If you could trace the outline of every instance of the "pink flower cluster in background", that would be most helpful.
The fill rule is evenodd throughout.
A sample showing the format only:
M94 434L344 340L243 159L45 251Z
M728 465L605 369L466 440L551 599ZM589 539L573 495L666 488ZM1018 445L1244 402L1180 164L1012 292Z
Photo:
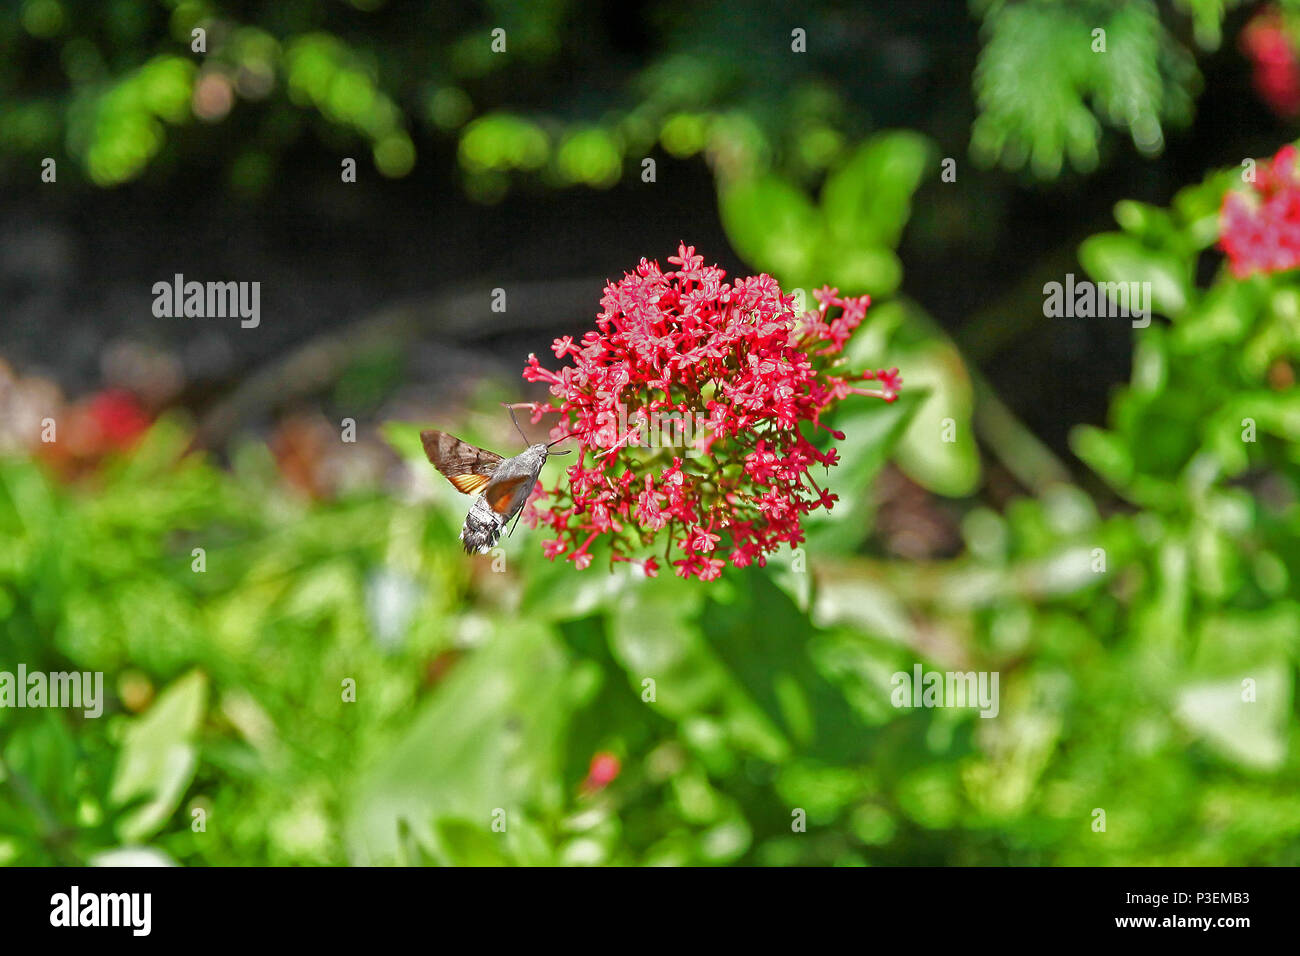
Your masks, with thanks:
M574 437L579 457L553 489L539 489L525 511L524 521L549 528L554 536L544 542L545 553L587 568L598 540L607 543L610 562L636 559L649 576L658 573L657 559L635 557L665 532L668 539L665 556L680 576L714 580L726 565L760 565L785 541L795 546L804 540L801 517L818 508L830 508L837 497L817 485L809 472L812 465L833 466L838 459L833 443L820 450L810 439L820 429L841 440L821 419L836 404L854 393L893 402L902 383L896 370L856 373L838 368L837 357L866 314L869 297L840 297L834 288L815 292L819 307L800 316L775 279L766 274L724 282L725 272L682 244L669 272L643 258L635 272L606 287L596 326L577 343L567 336L552 345L557 358L573 360L554 372L532 355L524 379L548 383L554 402L533 405L533 422L553 411L562 416L550 435ZM687 447L640 447L648 428L637 412L688 415L702 424Z
M1281 148L1271 161L1261 161L1257 166L1255 180L1248 190L1230 190L1225 194L1220 214L1220 246L1228 257L1233 276L1242 278L1256 272L1273 272L1294 268L1300 265L1300 182L1297 178L1297 150L1292 144Z

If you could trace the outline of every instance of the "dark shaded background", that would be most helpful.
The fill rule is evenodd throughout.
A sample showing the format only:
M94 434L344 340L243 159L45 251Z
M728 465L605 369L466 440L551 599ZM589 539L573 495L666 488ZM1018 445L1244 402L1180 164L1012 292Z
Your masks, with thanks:
M719 226L712 175L700 158L678 161L658 151L658 183L642 184L632 171L613 189L550 189L524 179L496 206L468 200L456 174L455 141L415 128L418 160L412 174L395 181L377 175L359 148L308 124L278 157L270 184L253 198L229 189L227 171L240 140L256 140L272 111L266 103L239 104L223 123L170 130L166 150L137 181L113 189L93 188L63 161L58 186L40 185L28 157L5 156L0 204L0 350L19 367L49 373L73 396L99 388L105 347L124 340L156 344L182 358L187 390L175 399L202 412L248 375L323 332L345 330L393 304L410 303L426 314L417 347L404 351L399 378L434 402L458 391L462 371L515 373L528 351L542 352L554 335L579 332L597 311L600 286L646 256L663 259L684 239L733 272L743 268ZM962 3L825 4L801 10L815 37L834 35L832 50L764 65L741 95L773 99L805 69L831 75L854 106L846 125L864 130L905 126L926 132L959 164L958 183L923 185L902 249L904 288L949 329L1031 429L1062 455L1069 425L1100 421L1111 385L1127 378L1129 342L1086 319L1036 323L1043 282L1077 267L1072 252L1084 235L1111 227L1111 207L1121 197L1166 203L1177 187L1216 167L1266 152L1286 131L1251 92L1247 63L1230 43L1199 59L1206 83L1190 130L1168 130L1164 154L1148 160L1111 134L1098 172L1040 184L1026 174L979 170L964 155L974 108L969 80L980 48L979 24ZM765 32L782 33L790 17L775 4L721 5L707 32L690 41L694 5L635 2L579 4L570 16L557 57L473 85L476 103L582 115L626 100L623 84L667 49L741 60ZM358 30L394 55L384 70L414 68L446 34L492 12L397 4L365 16L330 3L309 14L344 38ZM211 320L154 319L150 286L178 272L197 279L237 278L262 281L262 326L248 332ZM58 71L29 54L9 67L29 92L54 88ZM250 23L306 16L303 6L229 4ZM489 290L501 286L518 295L507 320L486 310ZM338 158L361 156L359 182L339 184ZM1236 11L1224 29L1232 37L1248 13ZM707 47L728 36L726 50Z

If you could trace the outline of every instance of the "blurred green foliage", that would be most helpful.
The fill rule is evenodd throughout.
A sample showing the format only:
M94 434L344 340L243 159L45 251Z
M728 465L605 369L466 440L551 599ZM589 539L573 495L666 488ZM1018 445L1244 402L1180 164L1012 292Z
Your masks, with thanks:
M13 53L0 65L0 161L14 173L47 156L75 159L75 169L95 186L116 186L136 179L165 154L164 173L181 161L216 153L224 164L232 191L252 197L266 191L294 146L309 138L344 157L362 146L382 176L403 177L444 138L455 140L464 191L481 202L500 201L516 176L535 176L544 185L608 188L658 146L677 159L704 154L723 175L775 166L807 176L819 175L863 124L834 70L847 59L840 13L833 8L807 10L799 25L829 45L833 57L792 55L790 16L777 5L720 4L710 18L675 17L669 5L648 17L657 39L655 55L633 58L618 49L628 29L617 12L577 0L436 4L283 2L242 4L205 0L107 0L24 0L0 9L0 42ZM228 135L214 140L203 127L224 126Z
M1102 124L1125 130L1139 151L1150 156L1164 147L1164 125L1187 126L1200 79L1193 56L1162 21L1154 0L1091 0L1075 4L1040 0L1024 3L984 0L974 5L983 10L986 41L973 79L980 112L972 133L971 150L975 159L1017 168L1027 164L1039 178L1055 178L1066 159L1076 169L1087 172L1098 165ZM1223 2L1196 3L1197 38L1204 46L1217 46L1219 25L1230 0Z
M1195 283L1229 173L1181 191L1168 210L1126 201L1115 209L1122 231L1088 239L1079 256L1097 281L1152 280L1160 316L1137 334L1132 381L1114 396L1107 428L1078 428L1074 447L1098 480L1053 482L995 508L973 494L984 480L972 424L983 400L958 352L897 289L894 250L931 148L911 133L885 133L844 154L815 203L795 181L764 173L723 183L720 201L737 249L794 287L823 279L881 294L851 345L854 364L902 366L906 389L898 404L848 403L841 414L843 464L830 476L842 504L811 528L806 551L708 583L549 564L530 533L506 540L506 567L462 555L456 536L466 501L440 485L420 453L415 425L389 425L385 436L434 495L362 492L311 503L286 490L265 445L243 445L229 470L185 451L190 431L179 418L163 419L138 448L78 484L58 484L34 460L0 460L0 659L44 671L103 670L110 697L102 719L62 710L0 710L0 862L84 862L124 846L146 845L181 863L726 864L1300 864L1300 760L1293 745L1300 567L1300 399L1289 378L1300 355L1300 275ZM891 459L960 513L965 548L954 560L904 562L880 557L871 537L871 481ZM999 672L1001 709L994 720L967 709L895 709L890 676L920 663L928 669ZM594 753L617 755L623 772L598 793L583 785ZM942 419L953 418L966 445L938 441ZM493 445L471 422L465 438Z
M960 15L921 18L904 6L850 12L838 4L718 3L706 18L668 1L619 14L582 0L407 5L372 0L235 4L216 0L19 0L0 11L0 41L10 53L0 65L0 163L27 171L44 156L71 157L89 182L106 188L134 180L160 159L220 154L233 191L254 197L266 190L294 146L309 136L342 156L365 150L381 176L404 177L444 137L456 140L464 190L477 201L499 202L517 177L535 177L547 185L607 188L657 148L678 159L703 155L723 180L771 169L805 183L815 181L896 102L911 102L913 67L891 72L901 38L922 29L941 58L967 27ZM969 150L974 159L1054 179L1068 166L1085 173L1100 164L1106 127L1122 131L1142 156L1161 152L1168 128L1188 125L1202 82L1195 54L1220 47L1224 20L1239 0L1088 0L1084 2L971 0L968 15L980 21L980 52L971 84L976 109ZM792 27L805 31L805 54L793 53ZM645 50L627 39L637 29L654 38ZM215 140L202 129L221 124L231 135ZM203 49L195 49L195 30L205 31Z

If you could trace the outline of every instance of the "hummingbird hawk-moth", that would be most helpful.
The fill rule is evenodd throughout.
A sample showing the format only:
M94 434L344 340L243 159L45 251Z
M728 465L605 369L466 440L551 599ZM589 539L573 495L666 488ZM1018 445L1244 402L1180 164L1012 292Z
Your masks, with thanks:
M551 453L549 448L565 438L549 443L531 444L523 453L508 459L438 430L421 431L422 444L429 461L462 493L476 496L466 517L460 536L467 554L486 552L496 544L505 525L520 514L536 484L541 468ZM511 416L522 437L527 440L511 409Z

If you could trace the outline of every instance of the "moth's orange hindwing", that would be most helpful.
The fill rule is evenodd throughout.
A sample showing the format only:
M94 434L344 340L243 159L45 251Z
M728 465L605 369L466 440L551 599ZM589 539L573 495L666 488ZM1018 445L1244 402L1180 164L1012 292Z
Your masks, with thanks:
M507 517L512 516L509 512L512 501L519 487L524 483L530 480L529 476L519 476L519 477L503 481L493 486L487 500L488 505L498 514Z

